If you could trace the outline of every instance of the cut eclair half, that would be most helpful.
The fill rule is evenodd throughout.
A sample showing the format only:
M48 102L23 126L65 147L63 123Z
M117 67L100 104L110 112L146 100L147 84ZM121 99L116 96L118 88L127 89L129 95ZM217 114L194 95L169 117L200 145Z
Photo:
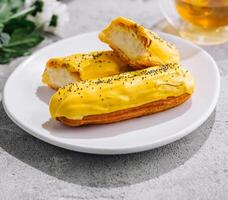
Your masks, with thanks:
M96 51L88 53L84 53L74 54L69 56L52 58L46 63L46 66L42 76L42 81L49 86L54 89L58 89L66 85L80 81L85 80L104 77L122 73L130 70L127 64L122 61L116 53L110 50L105 51Z
M179 54L177 48L172 44L171 44L160 37L155 33L149 30L138 24L133 21L123 17L118 17L111 22L99 35L101 41L108 44L113 50L117 52L120 57L128 64L135 68L141 69L142 68L154 66L162 64L179 63Z

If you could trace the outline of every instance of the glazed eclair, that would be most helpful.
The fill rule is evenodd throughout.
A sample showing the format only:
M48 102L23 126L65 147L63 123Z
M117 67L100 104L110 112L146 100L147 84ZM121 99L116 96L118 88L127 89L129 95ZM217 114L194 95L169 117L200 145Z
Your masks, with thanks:
M160 65L140 70L122 73L118 75L90 80L81 81L73 84L70 84L60 89L52 96L49 109L50 109L51 117L58 120L67 125L74 126L78 126L88 124L100 124L111 123L162 111L176 106L186 101L192 94L194 90L194 80L192 74L188 71L182 68L177 64L170 64L168 65Z
M52 58L46 63L46 67L43 73L42 77L42 81L53 89L57 89L71 83L78 82L78 81L91 79L104 77L122 73L128 71L129 69L128 65L123 62L115 52L109 50L105 51L96 51L88 53L84 53L76 54L65 57L60 57Z
M134 68L140 69L142 68L149 67L157 65L173 63L179 63L180 58L179 57L179 53L175 46L161 38L155 33L149 30L138 24L133 21L123 17L118 17L111 22L99 35L100 40L108 44L112 49L118 53L118 54L123 60Z

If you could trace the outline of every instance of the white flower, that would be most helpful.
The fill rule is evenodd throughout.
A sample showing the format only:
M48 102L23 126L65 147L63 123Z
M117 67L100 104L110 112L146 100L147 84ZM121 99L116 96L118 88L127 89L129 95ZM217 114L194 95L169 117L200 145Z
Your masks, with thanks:
M53 9L53 13L52 17L56 17L56 26L51 26L50 23L52 21L49 21L49 24L45 26L44 25L44 30L48 32L52 32L58 35L62 35L61 34L63 30L63 28L69 21L69 15L67 10L67 6L65 4L58 2L59 4L57 5L56 3L56 6L54 10Z
M36 26L42 26L44 31L54 33L58 35L61 35L64 25L69 21L69 16L68 12L67 7L66 5L56 0L43 0L43 5L42 10L41 12L37 12L35 16L29 15L28 18L33 21L38 25ZM28 7L32 5L35 1L36 0L26 0L25 3L25 7Z
M34 2L36 0L25 0L24 4L25 8L27 8L31 6Z

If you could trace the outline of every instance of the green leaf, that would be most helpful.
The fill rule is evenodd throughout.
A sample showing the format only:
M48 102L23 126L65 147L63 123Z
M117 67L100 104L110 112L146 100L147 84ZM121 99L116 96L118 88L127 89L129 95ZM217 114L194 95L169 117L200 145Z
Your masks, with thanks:
M39 35L39 33L35 32L30 33L26 32L26 29L16 29L12 34L10 39L8 43L2 46L2 48L0 48L0 64L7 63L11 61L14 58L21 56L29 55L30 53L29 49L39 44L44 38L43 36Z
M0 64L4 64L9 62L13 59L17 57L22 56L30 55L32 53L27 49L21 49L7 48L3 47L5 48L0 49Z
M44 37L35 32L29 34L23 29L17 29L12 33L10 41L7 46L7 47L22 48L31 48L39 44L44 38Z
M4 48L0 49L0 64L4 64L9 62L14 58L21 56L28 55L29 51L28 53L28 50L23 50L19 51L14 49L13 49Z
M8 20L8 21L12 19L19 18L24 18L30 14L32 14L36 8L35 6L30 6L32 7L29 7L18 12L17 12L9 17Z
M44 1L42 0L36 0L33 4L34 8L35 8L32 12L31 14L34 16L39 12L42 12L44 4Z
M4 24L9 22L10 20L15 19L22 18L26 18L26 16L34 12L35 9L36 11L36 6L31 6L27 8L23 8L23 6L24 0L0 0L0 24Z
M10 61L12 57L10 54L4 53L1 49L0 51L0 64L5 64L9 62L10 62Z
M38 12L42 10L43 5L43 1L39 0L36 1L36 4L26 9L21 10L24 0L0 0L0 64L4 64L10 62L14 58L21 56L29 55L30 51L29 50L39 44L44 38L43 36L39 34L36 25L31 21L26 19L26 16L34 11Z
M4 28L4 26L1 22L0 25L0 31L1 33Z
M9 34L10 34L14 33L12 32L18 29L26 29L26 33L28 33L32 32L36 29L36 25L31 21L24 18L16 18L9 20L5 25L5 26L3 30L5 32Z
M2 32L0 32L0 48L3 46L8 44L10 39L10 38L9 34Z
M2 23L8 18L12 15L11 8L9 4L8 0L0 0L0 23Z
M58 24L58 16L54 14L53 16L52 14L51 20L49 24L49 26L56 27Z
M10 54L11 57L16 57L21 56L28 55L28 51L29 53L28 49L15 48L5 47L3 49L2 47L2 52L4 52L6 54Z

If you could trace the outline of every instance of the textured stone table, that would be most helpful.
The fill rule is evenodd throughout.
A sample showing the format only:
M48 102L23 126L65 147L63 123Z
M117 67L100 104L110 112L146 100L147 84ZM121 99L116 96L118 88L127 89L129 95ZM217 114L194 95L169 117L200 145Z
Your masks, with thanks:
M228 44L224 45L205 48L215 59L219 67L222 85L220 98L216 109L206 122L198 129L188 136L176 142L158 149L136 154L116 156L104 156L84 154L61 149L43 142L31 136L20 129L10 121L0 105L0 199L36 199L68 199L86 199L90 200L97 199L126 199L130 200L141 199L177 200L188 199L228 199ZM150 0L71 0L65 1L69 6L71 17L71 22L65 30L64 37L95 30L102 29L114 16L123 15L131 18L151 28L155 24L161 25L163 20L156 1ZM24 58L20 58L8 65L0 66L0 86L2 90L6 78L10 73ZM59 38L48 38L39 48L46 45Z

